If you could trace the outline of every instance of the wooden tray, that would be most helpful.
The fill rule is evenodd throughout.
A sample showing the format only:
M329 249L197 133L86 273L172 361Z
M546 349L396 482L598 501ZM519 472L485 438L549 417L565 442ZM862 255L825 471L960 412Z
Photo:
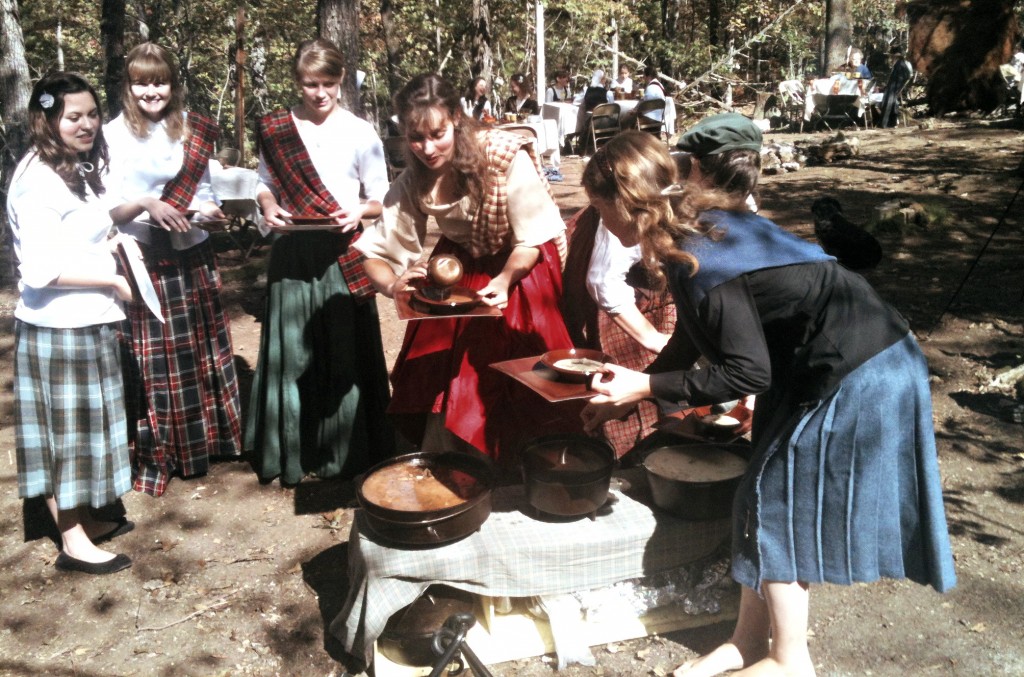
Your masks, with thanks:
M577 399L587 399L596 395L595 391L589 389L587 383L574 383L563 380L558 373L544 365L541 361L541 356L535 356L494 363L490 366L522 383L536 392L549 402L559 402Z
M420 304L413 300L413 290L404 290L396 293L394 297L398 319L404 321L434 319L446 319L468 317L499 318L503 316L500 309L480 303L468 308L457 308L452 311L439 312L433 311L428 307Z

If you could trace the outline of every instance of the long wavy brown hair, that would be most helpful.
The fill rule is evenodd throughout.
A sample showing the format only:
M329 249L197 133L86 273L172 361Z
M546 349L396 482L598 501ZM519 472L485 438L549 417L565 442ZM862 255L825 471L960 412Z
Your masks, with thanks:
M736 151L698 159L703 179L700 185L688 184L680 187L677 165L662 143L649 134L636 131L626 131L616 136L594 154L584 170L581 181L589 197L601 199L613 205L622 221L633 224L637 231L644 265L658 282L665 284L662 263L680 263L690 266L694 274L699 266L696 258L678 247L688 238L705 236L718 237L721 233L711 233L710 228L698 219L701 212L711 209L746 211L745 200L756 184L759 155L752 151ZM751 160L749 153L757 158L756 162Z
M487 161L485 144L479 123L463 115L458 92L449 82L436 73L424 73L413 78L394 96L394 107L398 116L401 129L407 134L409 130L423 130L433 128L446 117L455 125L455 150L451 163L455 176L456 189L460 195L468 195L477 203L482 201L486 177ZM429 170L411 151L407 151L408 168L412 171L416 185L425 193L432 184Z
M181 85L176 61L170 51L156 43L148 42L137 45L126 54L125 69L125 76L122 89L122 110L132 134L138 138L147 138L150 132L149 119L143 114L131 92L132 84L166 83L170 85L171 95L168 104L163 111L162 119L165 123L168 136L175 141L187 137L188 133L184 118L184 92Z
M109 159L108 148L102 131L102 109L97 93L89 82L79 75L65 72L54 72L43 77L34 86L28 108L29 128L35 152L42 162L53 169L76 196L83 200L86 196L86 185L97 195L104 193L101 175L107 171ZM59 126L64 110L64 100L66 95L87 92L91 95L100 114L93 147L88 153L80 154L66 146L60 135ZM84 163L92 166L92 171L86 171L87 167Z

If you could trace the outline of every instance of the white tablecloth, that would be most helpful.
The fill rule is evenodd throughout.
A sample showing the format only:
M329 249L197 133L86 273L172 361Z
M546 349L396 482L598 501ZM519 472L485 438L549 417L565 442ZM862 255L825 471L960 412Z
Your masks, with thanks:
M557 121L550 119L545 119L540 122L523 122L510 125L498 125L499 129L508 126L530 127L537 136L537 151L542 158L549 158L555 168L560 167L560 151L564 138L559 131Z
M550 120L555 122L560 146L564 144L566 135L574 133L576 129L578 110L579 106L571 103L556 102L543 104L542 115L545 120Z
M677 115L674 100L671 98L665 98L664 123L664 129L670 136L675 133L676 115ZM641 100L633 99L624 99L615 101L620 105L620 116L635 109Z
M238 167L229 167L225 168L211 162L210 166L211 176L211 188L215 196L220 200L232 200L234 209L230 215L234 215L255 223L258 227L262 227L262 215L256 202L256 188L258 184L258 174L254 170ZM244 205L240 200L247 201Z
M621 472L631 485L627 493L614 492L617 502L593 521L584 517L575 521L539 521L521 512L529 509L521 485L500 488L493 493L493 512L479 531L455 543L431 549L399 549L380 544L366 534L362 510L357 511L348 542L348 596L342 611L330 624L330 632L341 640L347 652L370 662L373 644L394 612L413 602L431 583L443 583L479 595L522 597L575 592L593 589L679 567L707 557L729 537L731 519L696 522L684 521L653 510L630 496L650 500L644 476L633 469Z
M804 119L810 121L816 108L824 108L829 95L857 95L858 115L863 117L865 102L870 85L869 80L859 78L851 79L841 74L836 74L829 78L814 79L808 83Z

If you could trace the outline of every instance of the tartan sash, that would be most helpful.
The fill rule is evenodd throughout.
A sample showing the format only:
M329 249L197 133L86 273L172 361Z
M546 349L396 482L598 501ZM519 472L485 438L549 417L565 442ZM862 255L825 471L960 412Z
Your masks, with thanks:
M213 153L216 142L219 136L219 127L213 120L190 112L187 118L189 133L184 143L184 159L180 170L164 187L161 200L181 211L187 210L195 196L200 181L208 168L209 160Z
M289 110L279 110L262 117L257 124L257 142L258 148L276 181L283 207L293 214L308 216L327 216L341 208L337 201L326 189L302 141ZM360 225L352 234L346 250L337 258L348 287L356 302L364 302L373 298L375 291L363 268L364 255L350 245L360 237L363 229Z
M496 253L506 246L509 227L507 177L508 171L517 152L521 149L526 150L534 164L543 184L550 195L552 193L533 143L524 136L496 130L489 130L486 137L487 174L484 191L484 195L475 220L476 224L471 241L465 246L475 258Z

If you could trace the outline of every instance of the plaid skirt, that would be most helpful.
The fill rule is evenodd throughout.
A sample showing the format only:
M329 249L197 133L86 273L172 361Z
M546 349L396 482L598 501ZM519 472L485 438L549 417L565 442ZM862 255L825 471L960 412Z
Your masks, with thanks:
M912 335L908 335L847 375L833 394L811 407L794 407L785 400L786 393L770 392L758 396L753 435L753 457L736 495L733 516L733 578L756 591L763 581L851 584L887 577L929 584L941 592L955 585L956 579L945 515L934 435L927 365Z
M245 449L253 452L253 462L260 479L269 480L279 476L282 484L295 485L306 476L350 478L394 454L395 436L385 416L389 395L387 373L376 303L359 303L352 297L338 261L350 238L336 234L309 232L282 236L273 243L268 266L268 294L266 312L262 325L258 362L254 376L245 434Z
M127 309L130 325L131 359L126 359L125 380L129 405L129 432L132 445L132 466L135 490L160 497L173 473L186 477L207 473L211 456L231 457L241 454L241 407L228 323L219 298L220 281L209 241L183 251L173 250L164 236L148 245L139 243L167 323L158 322L137 293Z
M108 324L69 329L39 327L18 321L15 330L15 354L14 377L17 463L19 498L53 495L60 511L83 506L98 508L111 504L131 488L124 392L116 328Z
M654 424L661 418L658 406L652 401L644 400L623 419L608 421L601 426L602 433L613 447L617 457L622 457L644 438L654 432ZM613 358L616 364L637 371L643 371L655 357L613 321L607 313L598 310L599 339L602 350ZM676 307L668 291L658 292L642 289L637 289L637 308L660 333L673 334L676 322Z

